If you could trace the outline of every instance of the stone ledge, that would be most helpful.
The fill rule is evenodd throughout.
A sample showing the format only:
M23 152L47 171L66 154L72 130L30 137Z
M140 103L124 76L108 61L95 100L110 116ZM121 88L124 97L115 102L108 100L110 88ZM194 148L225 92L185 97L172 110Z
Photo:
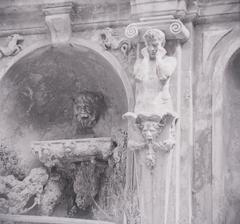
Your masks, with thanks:
M114 147L111 138L105 137L100 138L96 138L76 139L65 140L43 141L36 141L32 143L32 148L33 152L37 155L39 159L44 165L48 167L59 166L61 167L68 163L83 161L94 161L95 159L106 160L111 154Z
M21 215L6 215L0 214L0 221L13 222L22 223L26 224L29 223L35 223L54 224L113 224L115 223L105 221L95 220L89 220L81 219L69 218L57 217L39 216Z
M44 13L47 17L47 15L66 14L70 14L72 10L73 4L72 2L62 2L64 3L47 4L42 7L42 9Z

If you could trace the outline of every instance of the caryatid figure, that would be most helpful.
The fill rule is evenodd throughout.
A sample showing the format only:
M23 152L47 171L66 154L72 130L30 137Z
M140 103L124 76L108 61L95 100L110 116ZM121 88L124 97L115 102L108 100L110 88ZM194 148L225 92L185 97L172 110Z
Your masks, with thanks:
M155 115L153 114L162 116L165 114L173 112L173 107L171 98L169 90L169 82L170 78L174 71L176 67L176 60L174 57L170 57L166 55L166 51L164 47L166 41L165 38L165 34L161 31L157 29L151 29L146 31L143 37L145 42L145 46L141 51L143 58L137 59L134 68L134 76L136 83L136 103L134 113L137 114L143 114L148 116Z

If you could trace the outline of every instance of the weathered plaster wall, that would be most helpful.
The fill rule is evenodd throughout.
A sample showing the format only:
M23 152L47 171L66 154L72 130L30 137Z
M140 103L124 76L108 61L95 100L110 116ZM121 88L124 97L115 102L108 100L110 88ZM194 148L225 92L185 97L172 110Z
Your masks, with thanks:
M178 70L171 83L171 91L175 107L181 110L182 122L179 128L182 136L178 139L181 143L177 157L180 172L175 175L179 178L180 188L175 190L179 196L177 203L189 203L189 197L185 197L185 193L190 191L192 187L192 215L190 207L180 205L180 210L176 212L176 216L183 217L182 223L189 223L200 224L211 224L213 218L215 198L219 193L213 196L215 176L214 171L218 161L214 157L218 150L213 148L213 104L213 88L215 84L212 78L217 60L226 52L218 47L222 41L232 33L239 28L239 2L235 0L201 0L200 4L199 13L195 22L195 26L191 27L191 21L188 27L191 32L191 40L183 46L182 52L178 44L177 53L175 43L169 42L167 48L173 50L170 54L178 54L180 61ZM97 41L97 34L103 28L112 27L121 34L127 24L134 22L131 16L130 0L94 0L86 2L85 0L73 0L72 20L73 38L82 38L86 40ZM17 0L13 1L2 0L0 6L0 46L5 45L7 34L19 33L24 35L23 49L38 43L50 41L50 34L46 25L44 15L41 4L45 4L62 2L62 0L49 0L33 1ZM225 148L228 152L223 178L226 172L226 183L232 183L225 190L227 196L226 200L229 204L227 224L237 224L235 217L239 200L231 195L238 195L238 190L234 187L239 184L238 164L236 160L239 156L237 150L239 143L237 133L239 133L237 114L233 112L238 110L238 89L234 87L238 80L229 78L235 77L239 68L236 64L227 70L229 77L226 81L230 83L225 86L226 99L225 112L224 116L228 117L224 124L224 134ZM59 73L62 79L56 82L65 85L68 81L64 75L64 71L79 65L74 72L74 78L79 71L83 72L80 65L78 55L76 55L74 66L69 65L67 51L64 57L53 55L54 62L50 64L46 55L41 59L47 69L42 68L39 61L31 59L31 63L24 61L20 67L15 69L21 83L23 77L29 76L28 71L33 69L35 73L42 71L46 77L53 67L61 66ZM120 63L131 80L131 74L136 57L134 48L131 54L126 57L119 50L111 52ZM15 57L8 57L0 59L0 78L4 76L7 66L13 62ZM103 80L109 79L110 73L105 77L105 65L98 71L86 68L93 79L97 80L96 74L103 74ZM118 117L126 108L126 102L121 98L122 90L118 90L114 99L118 102L122 102L125 106L116 111ZM233 40L237 39L240 35L233 35L225 45L230 45ZM110 78L111 82L108 84L114 93L114 83L119 81ZM15 114L24 108L10 105ZM186 14L186 20L191 20L194 10ZM193 139L193 163L190 165L192 148L190 144ZM99 88L88 80L86 85L90 85L92 89ZM193 137L190 122L193 113ZM27 82L23 81L23 88L28 88ZM24 123L24 119L19 118L17 122ZM33 132L31 132L33 139L38 139ZM191 114L191 100L193 100L193 110ZM192 186L189 179L192 171ZM55 121L60 117L53 114ZM225 210L218 216L225 216ZM181 89L176 88L180 82ZM236 134L232 139L230 133ZM64 100L60 105L66 105ZM63 66L66 61L68 66ZM236 22L230 22L235 18ZM58 88L55 94L60 92ZM228 22L218 22L226 20ZM192 81L192 90L190 85Z
M236 204L229 211L225 204L225 197L221 191L222 185L225 190L223 180L225 177L224 169L226 153L225 152L229 146L221 148L222 142L228 139L233 145L234 139L230 137L233 130L225 130L230 126L234 129L231 125L237 113L236 100L235 95L239 91L228 84L224 92L224 86L222 86L222 82L223 77L230 77L233 72L237 70L232 68L225 71L229 59L223 59L228 50L228 46L232 47L237 39L237 34L240 26L237 22L227 23L215 23L207 25L198 25L195 29L195 40L198 44L194 50L195 54L194 70L193 89L194 137L193 180L193 223L227 223L228 217L227 211L234 212ZM229 81L229 83L234 82L232 78L225 78L224 83ZM226 185L233 187L235 183L228 181ZM223 102L221 96L232 98ZM225 120L225 116L233 118L231 118ZM219 127L223 126L222 131ZM236 169L236 163L233 164ZM230 93L227 89L231 89ZM224 117L219 119L217 117Z
M238 113L240 106L239 100L240 96L240 55L239 51L234 55L233 55L226 70L224 80L225 85L224 94L225 94L224 101L223 118L224 116L223 124L225 135L223 136L224 140L224 175L226 203L226 224L238 224L240 219L240 193L239 189L240 181L240 150L239 152L240 144L239 134L240 132L240 118Z

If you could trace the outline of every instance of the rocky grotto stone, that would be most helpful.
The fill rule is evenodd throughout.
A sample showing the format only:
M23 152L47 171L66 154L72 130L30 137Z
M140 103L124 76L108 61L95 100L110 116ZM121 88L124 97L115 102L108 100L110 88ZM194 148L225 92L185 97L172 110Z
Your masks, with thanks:
M45 168L35 168L31 170L29 175L25 177L22 181L17 180L14 176L10 175L6 176L0 176L0 182L1 188L0 186L1 203L0 205L1 213L14 214L24 214L28 212L40 204L40 197L44 190L44 186L47 184L49 176Z

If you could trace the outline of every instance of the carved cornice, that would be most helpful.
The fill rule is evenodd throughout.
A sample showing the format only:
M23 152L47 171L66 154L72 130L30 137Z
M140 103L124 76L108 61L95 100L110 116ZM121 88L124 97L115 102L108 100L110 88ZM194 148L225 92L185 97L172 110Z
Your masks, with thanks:
M220 1L201 4L198 5L200 11L199 15L196 20L197 24L213 22L230 22L240 20L240 4L239 0L233 0L231 1Z
M131 13L134 18L138 18L140 20L146 20L150 19L150 20L154 17L163 17L173 19L178 15L185 15L187 11L187 4L185 0L178 0L180 1L170 0L157 1L147 0L132 0L131 3Z
M157 23L167 24L171 20L178 18L183 22L187 22L192 21L196 24L201 24L217 22L231 22L240 20L240 4L239 0L217 1L212 1L209 3L205 3L201 1L192 0L188 1L166 1L151 1L151 4L165 4L165 7L152 7L155 11L147 13L150 15L132 16L133 20L129 20L128 16L121 17L114 21L114 17L112 20L104 20L104 16L95 21L86 19L82 20L82 17L77 14L83 11L88 5L82 5L75 0L69 0L65 1L59 0L30 1L21 0L13 2L9 0L1 0L0 11L5 12L0 15L2 24L8 24L9 17L13 19L13 21L9 27L5 25L0 30L0 36L6 36L17 33L22 35L43 34L47 33L47 26L44 26L42 19L42 14L47 15L67 14L72 15L71 12L74 1L74 9L77 8L72 22L73 32L79 32L88 29L90 30L98 28L126 26L132 22L142 22ZM141 4L136 1L131 3L133 8L142 4L143 10L147 10L146 6L151 6L144 0ZM37 22L30 24L28 20L19 22L18 18L25 18L26 13ZM162 11L160 14L155 12L158 10ZM39 8L42 8L42 13L39 12ZM160 26L159 29L164 30ZM4 16L6 13L8 16ZM126 9L127 5L124 6Z
M44 5L42 8L42 10L46 16L48 15L65 14L70 14L72 10L73 4L72 2L62 2L64 3L48 4Z

